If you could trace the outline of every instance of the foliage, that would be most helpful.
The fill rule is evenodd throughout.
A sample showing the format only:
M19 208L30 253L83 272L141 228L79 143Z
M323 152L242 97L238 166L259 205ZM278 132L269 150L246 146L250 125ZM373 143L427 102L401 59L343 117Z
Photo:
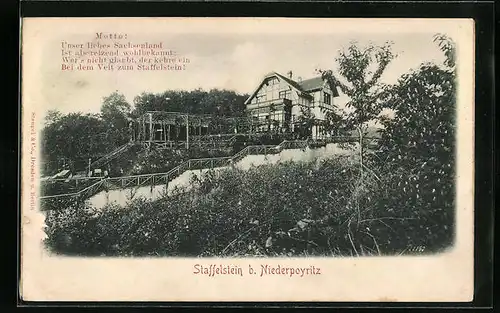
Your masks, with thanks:
M122 153L121 152L120 156L112 160L108 163L101 166L101 168L106 169L111 177L122 176L127 175L131 173L134 166L138 161L144 149L140 144L135 144Z
M312 128L315 124L315 120L316 118L310 107L300 107L301 113L302 114L298 116L296 122L294 126L294 132L298 134L298 136L302 137L303 138L307 138L311 137L312 133Z
M124 207L108 206L101 210L95 210L83 204L78 207L70 205L47 213L47 245L53 252L67 254L138 256L150 255L193 256L283 255L287 256L318 255L372 255L401 253L421 237L401 236L409 226L418 225L421 221L394 215L381 207L374 206L373 195L388 191L370 176L359 181L359 168L347 159L339 158L329 160L295 163L288 162L276 165L262 165L246 170L230 169L216 172L210 171L200 178L193 178L191 189L180 189L156 201L149 201L140 198L133 200ZM432 240L428 240L428 251L439 249ZM359 223L352 221L359 213L362 217Z
M143 93L135 98L133 110L123 94L115 92L103 98L100 114L71 113L66 115L56 110L49 111L45 119L45 125L42 131L42 147L44 158L44 174L53 174L61 169L62 164L67 163L66 168L73 170L84 170L89 158L95 160L127 142L130 138L128 127L130 120L149 110L157 110L215 114L223 116L244 116L246 95L241 95L229 90L220 90L214 89L209 91L196 90L190 91L166 91L160 94ZM223 130L232 131L227 125ZM127 167L127 164L123 164L119 167Z
M52 162L50 164L58 165L56 161L63 158L69 160L86 162L91 156L100 154L108 149L106 138L106 126L97 114L70 113L69 114L60 116L42 129L41 140L41 148L44 158L43 162ZM59 170L58 168L52 168L48 167L46 171L51 172ZM73 169L74 163L68 163L69 169Z
M392 44L388 42L384 45L378 46L371 44L365 47L361 47L358 43L354 42L347 49L341 50L335 60L338 65L338 71L334 74L333 70L319 70L323 78L330 82L333 86L337 86L349 99L344 110L331 112L325 117L331 122L326 124L327 129L333 130L339 128L345 131L357 130L360 136L365 136L369 122L377 120L382 110L381 101L385 94L386 85L382 83L381 79L387 67L396 56L392 51ZM361 150L364 145L360 145Z
M322 187L327 187L330 179L338 180L339 194L348 175L333 167L325 180L324 171L315 170L315 163L305 164L256 167L248 171L224 171L219 176L210 173L200 180L193 181L193 189L168 196L164 199L152 202L137 199L124 208L109 207L101 211L94 211L85 207L50 212L47 217L48 244L56 250L66 253L137 255L219 255L240 233L247 232L252 235L245 247L255 240L262 246L271 234L293 228L298 221L306 217L307 208L316 206L325 207L320 211L323 215L334 214L334 207L342 207L343 203L337 203L326 198L308 198L303 195L319 195L324 189L312 188L310 182L323 182ZM242 243L238 243L237 247L225 250L224 254L233 254L237 251L243 249ZM305 173L309 182L299 182ZM248 231L260 222L259 227L255 227L255 232ZM304 245L299 240L297 248ZM294 180L294 184L285 183ZM272 191L275 197L269 196ZM295 246L289 242L290 248Z
M168 90L159 94L143 93L134 99L134 104L135 108L133 114L136 117L141 115L148 111L157 111L184 112L194 114L209 114L223 116L243 116L245 112L245 107L244 102L248 97L248 95L240 95L233 91L225 90L213 89L207 92L200 89L190 91L186 91Z
M139 154L132 168L125 173L131 175L154 173L162 173L167 172L177 166L189 159L207 158L224 156L228 156L233 154L232 150L212 149L210 150L193 147L188 150L152 149L145 149Z
M106 126L106 130L107 140L110 144L115 142L114 146L118 146L126 143L129 138L129 135L127 131L131 112L131 107L124 95L114 91L112 94L104 98L103 99L103 103L101 107L101 117Z
M453 40L447 36L443 34L436 34L434 37L434 42L437 42L441 51L443 51L445 55L445 59L444 64L450 70L451 70L455 69L456 63L456 48L455 44Z
M131 112L131 106L126 100L125 95L114 92L108 96L103 99L103 103L101 107L101 117L110 124L107 125L112 128L122 129L128 126L128 117Z
M49 125L57 122L62 118L63 114L57 110L48 110L44 120L44 126L48 126Z
M151 173L157 173L166 172L181 163L184 157L179 153L173 150L154 150L144 149L138 156L136 161L133 166L128 172L127 174L132 175Z
M94 160L99 157L102 156L128 141L127 127L130 110L130 106L123 95L115 92L109 96L104 98L100 114L91 114L75 113L63 114L56 110L49 111L46 116L45 121L45 125L42 130L41 139L42 153L45 162L44 173L51 174L61 169L61 159L69 160L66 166L74 172L84 169L87 163L89 158Z
M455 164L455 134L456 78L454 60L454 46L451 40L437 35L435 39L441 41L441 46L447 57L444 66L433 64L423 64L416 70L402 76L396 85L389 89L386 99L386 106L395 112L394 118L383 122L385 127L380 142L380 152L370 158L370 162L377 171L385 173L383 178L389 189L395 191L377 199L386 207L391 207L407 217L419 216L421 223L407 230L408 236L413 233L413 238L451 243L453 239L454 216L455 180L454 172Z

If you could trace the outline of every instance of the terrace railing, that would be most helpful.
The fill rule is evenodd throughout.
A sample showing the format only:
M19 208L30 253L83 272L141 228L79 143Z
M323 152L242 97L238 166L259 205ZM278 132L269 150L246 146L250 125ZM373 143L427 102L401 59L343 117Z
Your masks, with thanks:
M165 173L159 173L128 176L104 178L89 186L77 192L40 197L41 202L64 198L81 199L87 199L100 192L116 189L135 188L143 186L165 185L188 170L205 169L229 166L239 161L249 155L261 155L276 154L285 149L294 149L307 147L310 143L309 141L288 141L286 140L278 145L262 145L248 146L243 149L231 157L222 157L195 159L190 159L184 162Z
M230 140L236 137L236 134L232 133L229 133L225 134L217 134L201 135L190 137L192 143L197 142L207 141L218 140Z
M130 188L136 188L144 186L166 185L171 181L185 172L189 170L193 170L214 168L230 166L238 162L248 155L266 155L279 153L283 150L290 149L304 149L308 147L315 147L324 146L328 143L343 141L351 141L358 138L352 137L344 136L342 137L334 137L318 140L285 140L277 145L254 145L248 146L232 156L228 157L218 157L210 158L190 159L173 168L167 172L161 173L145 174L129 176L113 177L104 178L85 188L77 192L39 197L42 203L59 199L78 199L80 200L89 198L102 191Z
M236 133L208 135L201 135L190 137L189 147L196 147L205 150L215 150L223 148L227 148L234 144L239 138L258 138L263 136L276 135L276 138L287 138L286 134L270 131L267 131L259 133ZM155 148L160 149L186 149L186 141L153 141L152 143ZM326 137L322 139L315 139L315 144L320 144L324 142L337 142L337 143L358 141L358 137L354 136L333 136L329 137ZM149 144L148 142L144 142L145 146ZM365 137L365 141L371 138ZM286 135L281 137L280 135Z
M190 137L189 147L197 147L201 149L210 150L224 148L231 146L235 142L238 137L234 134L225 134L220 136L216 135L208 135L196 136ZM186 149L186 141L153 141L152 143L155 148L160 149ZM145 145L149 144L148 142L144 142Z

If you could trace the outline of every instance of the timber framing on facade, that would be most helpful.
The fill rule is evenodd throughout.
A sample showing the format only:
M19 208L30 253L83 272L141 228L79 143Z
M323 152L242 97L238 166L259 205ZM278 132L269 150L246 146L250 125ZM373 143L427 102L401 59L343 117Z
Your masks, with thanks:
M308 113L316 120L326 120L326 112L334 110L335 106L333 99L339 96L337 88L325 80L320 76L305 80L300 79L294 80L291 71L285 76L276 72L272 72L264 76L250 96L245 102L247 109L249 115L260 120L271 120L276 122L281 127L290 125L292 133L296 121L299 117ZM312 131L312 137L320 137L326 135L324 129L320 126L314 125Z
M266 132L292 133L296 131L300 117L307 114L315 120L322 121L326 119L326 112L335 109L334 98L339 96L336 88L320 77L303 80L294 80L290 71L288 77L275 72L265 75L256 88L245 102L247 115L240 117L223 117L205 114L192 114L177 112L151 111L146 112L131 124L131 133L134 141L153 143L169 143L183 141L188 147L190 138L191 140L205 136L227 134L252 134ZM312 126L310 137L320 138L329 136L319 122Z

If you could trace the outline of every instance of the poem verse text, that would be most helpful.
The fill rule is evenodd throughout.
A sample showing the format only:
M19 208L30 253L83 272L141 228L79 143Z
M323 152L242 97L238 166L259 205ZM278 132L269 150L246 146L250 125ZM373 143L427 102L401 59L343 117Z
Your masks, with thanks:
M180 55L174 50L169 48L161 41L143 41L129 40L128 34L122 34L98 32L92 35L92 39L85 42L73 42L70 40L62 40L60 43L61 57L61 71L174 71L184 71L190 63L190 59Z

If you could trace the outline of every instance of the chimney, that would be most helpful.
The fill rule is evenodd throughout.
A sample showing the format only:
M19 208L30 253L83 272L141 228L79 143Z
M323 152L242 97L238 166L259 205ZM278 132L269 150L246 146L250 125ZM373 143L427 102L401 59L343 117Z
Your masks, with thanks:
M288 78L291 79L292 79L293 75L292 71L291 70L286 74L288 74Z

